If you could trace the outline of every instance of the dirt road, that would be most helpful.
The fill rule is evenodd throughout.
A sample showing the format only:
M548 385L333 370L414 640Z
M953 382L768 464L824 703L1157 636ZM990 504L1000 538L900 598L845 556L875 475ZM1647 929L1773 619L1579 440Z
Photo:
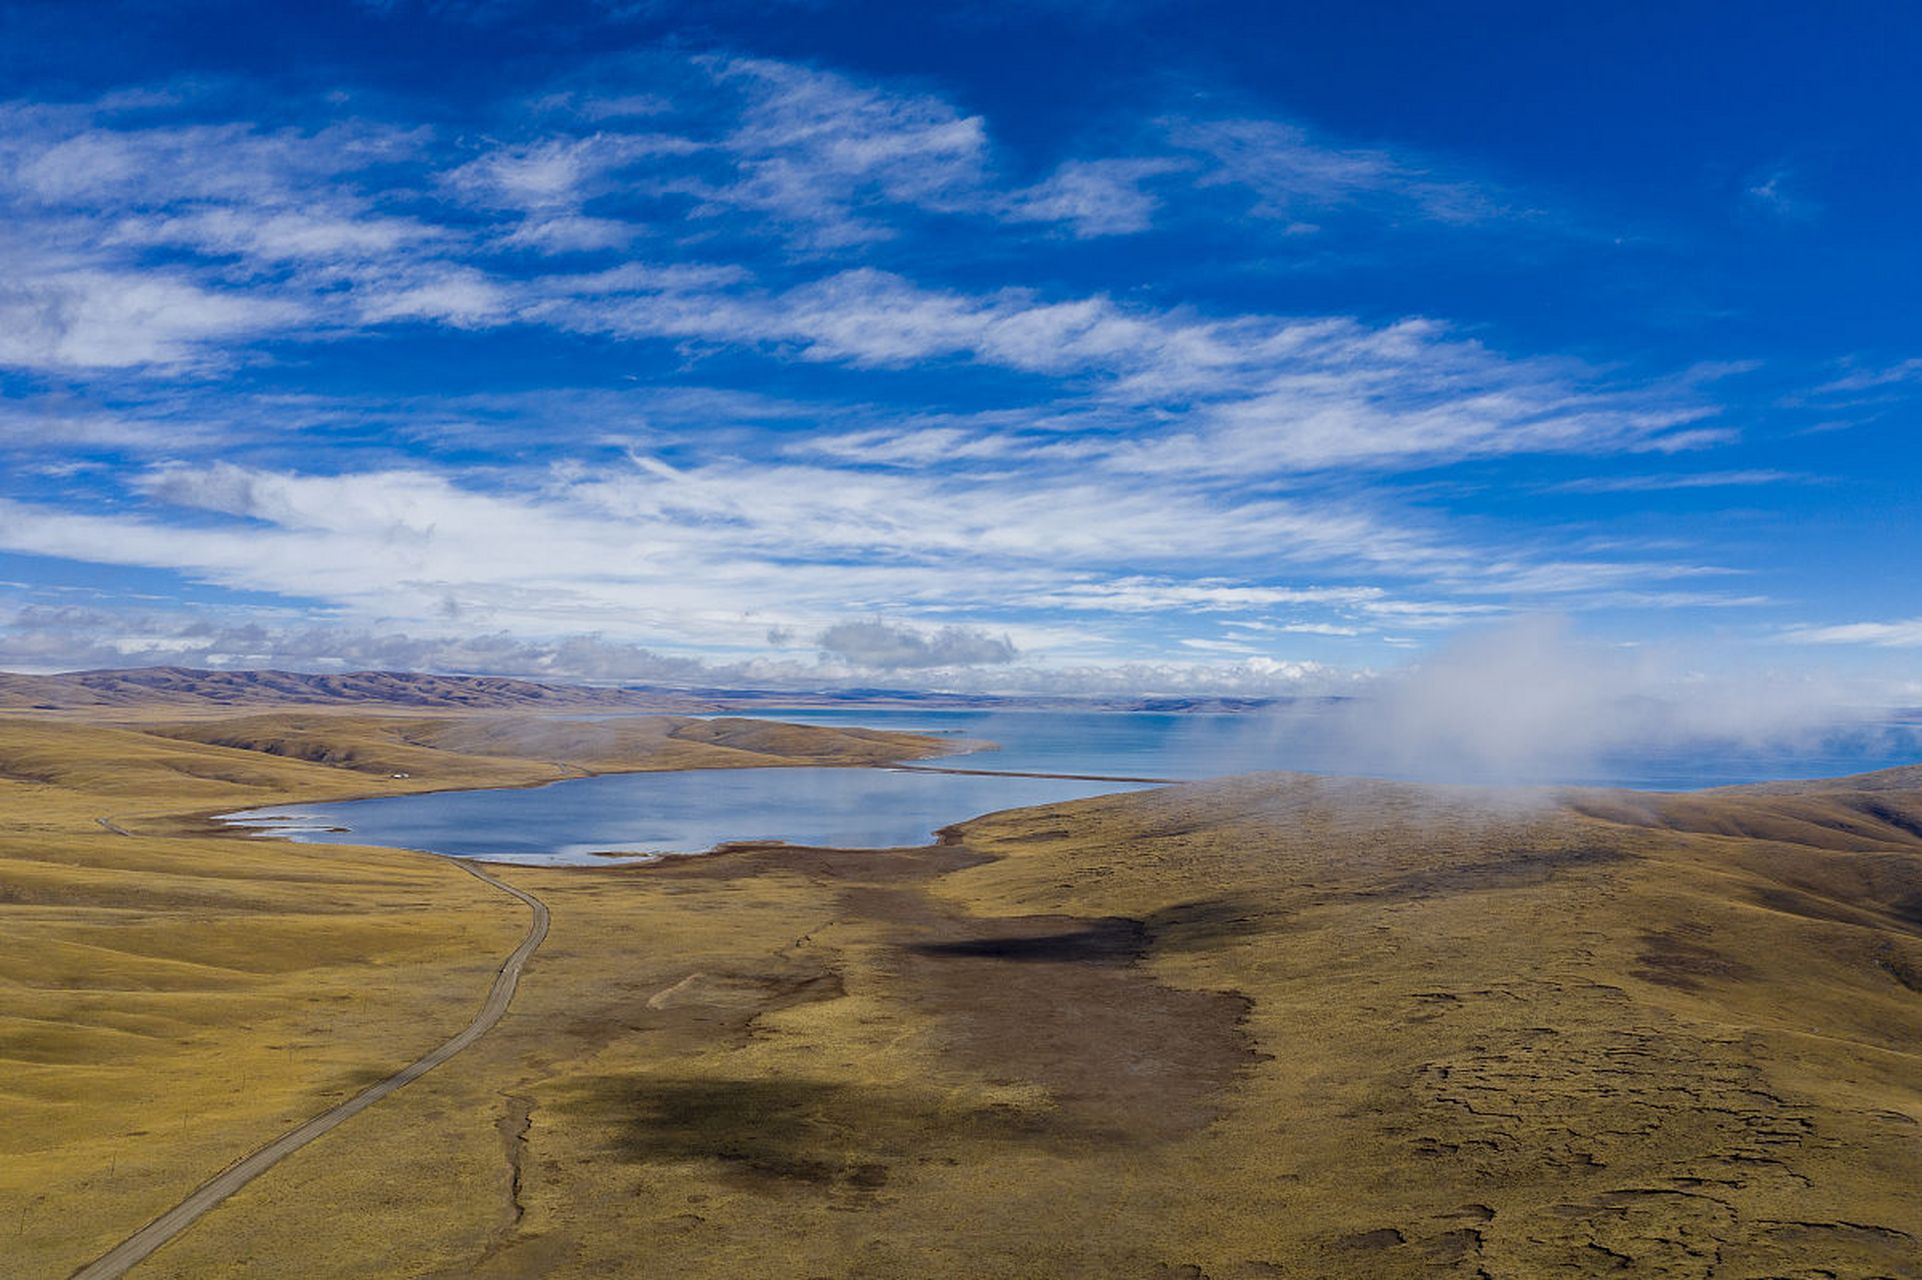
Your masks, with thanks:
M549 910L539 899L458 859L455 865L531 907L532 919L527 935L502 965L480 1011L466 1028L415 1062L241 1159L98 1259L74 1273L74 1280L108 1280L121 1276L283 1158L445 1062L474 1043L502 1018L515 994L524 965L545 938L549 925Z

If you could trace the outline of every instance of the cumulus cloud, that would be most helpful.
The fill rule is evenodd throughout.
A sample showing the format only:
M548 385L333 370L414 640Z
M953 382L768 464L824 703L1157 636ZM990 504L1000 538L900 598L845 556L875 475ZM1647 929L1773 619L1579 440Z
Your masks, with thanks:
M1007 636L994 636L977 629L949 626L930 632L877 620L841 622L823 631L816 640L822 651L860 666L886 670L971 666L1011 663L1017 655L1013 643Z

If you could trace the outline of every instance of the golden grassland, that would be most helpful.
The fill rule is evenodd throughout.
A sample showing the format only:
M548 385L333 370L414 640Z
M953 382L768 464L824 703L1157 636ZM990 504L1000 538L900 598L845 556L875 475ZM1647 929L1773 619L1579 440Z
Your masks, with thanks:
M608 769L862 763L930 753L927 740L736 721L653 718L583 724L308 712L127 729L28 717L0 720L0 1275L63 1275L250 1148L416 1056L466 1023L499 962L525 929L525 910L438 858L412 853L271 843L215 834L198 815L287 800L479 786L524 785ZM549 758L559 732L572 759Z
M1922 1276L1922 770L1838 782L1661 797L1590 791L1525 797L1272 774L986 816L925 851L752 849L637 868L499 870L550 905L554 925L505 1021L467 1053L282 1163L141 1266L140 1276L1157 1276ZM286 714L128 731L14 722L1 727L0 919L6 922L0 1140L0 1272L61 1275L262 1140L414 1056L465 1022L526 912L427 855L209 837L184 816L283 798L536 781L573 769L879 758L909 743L810 730Z

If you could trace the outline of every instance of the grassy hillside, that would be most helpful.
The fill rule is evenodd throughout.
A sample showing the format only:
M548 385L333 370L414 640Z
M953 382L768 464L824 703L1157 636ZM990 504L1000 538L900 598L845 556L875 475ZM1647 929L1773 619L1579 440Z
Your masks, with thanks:
M167 738L328 764L379 776L403 771L415 778L443 777L489 767L519 777L532 764L543 781L559 776L617 771L786 765L870 765L928 756L947 749L919 735L853 729L831 730L738 718L707 720L683 717L634 716L587 722L504 716L413 718L397 716L345 716L337 712L283 712L231 719L142 726L146 733Z
M524 930L524 911L437 857L405 853L271 843L213 834L190 815L289 800L461 786L518 785L600 770L855 762L938 751L929 739L672 719L589 724L430 720L301 712L145 729L0 718L0 1112L0 1203L8 1208L0 1275L61 1275L252 1146L404 1062L466 1023L498 962Z
M1272 774L978 818L937 849L854 852L761 849L632 869L506 869L553 908L553 931L507 1020L469 1053L289 1160L144 1264L141 1275L1153 1277L1916 1276L1922 1251L1922 791L1870 779L1668 797L1590 791L1529 797ZM400 1062L468 1011L523 921L428 858L374 851L107 834L86 824L110 793L21 778L46 835L9 835L8 884L40 876L58 899L0 907L41 930L8 951L8 981L38 1012L8 1027L8 1106L5 1200L28 1205L4 1272L56 1275L317 1099ZM185 779L179 812L238 782L182 772L170 752L380 788L391 750L428 769L469 758L477 770L583 765L639 744L525 742L505 725L441 720L345 729L328 756L327 719L225 725L219 746L151 735L125 759L139 830L164 830L165 772ZM662 724L651 739L662 752L767 750L798 739L774 729ZM9 772L49 771L46 745L7 756Z

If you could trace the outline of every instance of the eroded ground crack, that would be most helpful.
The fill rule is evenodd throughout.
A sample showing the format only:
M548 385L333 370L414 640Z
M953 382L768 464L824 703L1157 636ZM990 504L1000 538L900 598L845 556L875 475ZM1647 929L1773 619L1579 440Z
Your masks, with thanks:
M532 1113L536 1104L531 1097L505 1094L506 1103L502 1116L496 1123L508 1172L506 1191L507 1213L503 1233L510 1235L518 1228L525 1215L525 1208L522 1202L523 1165Z

